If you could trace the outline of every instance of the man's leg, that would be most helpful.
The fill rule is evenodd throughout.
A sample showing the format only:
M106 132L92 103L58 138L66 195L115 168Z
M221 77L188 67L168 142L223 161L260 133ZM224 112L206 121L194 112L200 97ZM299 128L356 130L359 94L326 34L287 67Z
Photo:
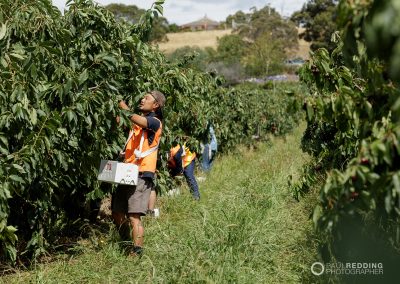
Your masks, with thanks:
M141 214L137 213L130 213L129 215L129 219L132 229L132 239L135 247L143 247L144 229L144 228L141 221Z
M153 188L151 191L149 201L148 210L148 214L154 214L155 205L157 196L156 190Z
M201 199L200 198L200 195L198 185L194 175L195 164L195 160L193 160L184 170L184 175L188 184L194 199L197 200Z
M153 187L153 180L146 178L139 178L134 194L129 197L128 202L128 215L130 224L132 228L132 239L134 247L133 248L132 254L141 255L143 251L142 246L143 248L144 229L143 225L141 221L141 216L145 216L149 205L149 199L152 187Z

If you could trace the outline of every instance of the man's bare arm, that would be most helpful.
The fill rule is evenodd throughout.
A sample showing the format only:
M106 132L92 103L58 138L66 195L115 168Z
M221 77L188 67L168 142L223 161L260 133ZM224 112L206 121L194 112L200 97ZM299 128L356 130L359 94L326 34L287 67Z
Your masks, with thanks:
M147 120L145 117L135 114L133 114L130 118L131 121L137 125L143 128L147 128L148 125ZM124 101L120 101L119 106L122 109L126 110L130 110L129 108Z

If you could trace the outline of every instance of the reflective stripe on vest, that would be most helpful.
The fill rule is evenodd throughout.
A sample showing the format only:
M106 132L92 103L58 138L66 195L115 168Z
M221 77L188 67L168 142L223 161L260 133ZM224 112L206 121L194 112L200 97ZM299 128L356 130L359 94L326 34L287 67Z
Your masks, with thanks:
M139 165L139 172L152 172L154 173L156 169L158 148L160 142L162 130L162 125L160 120L160 128L155 132L153 141L151 145L149 145L148 136L148 130L143 129L139 126L135 125L133 131L132 129L130 133L130 137L131 137L127 143L125 153L125 163L134 163Z
M141 139L139 149L134 150L134 155L135 153L136 160L143 158L149 155L158 149L160 141L160 139L158 142L156 146L154 147L152 147L146 151L142 152L142 149L144 141L144 131L142 131Z

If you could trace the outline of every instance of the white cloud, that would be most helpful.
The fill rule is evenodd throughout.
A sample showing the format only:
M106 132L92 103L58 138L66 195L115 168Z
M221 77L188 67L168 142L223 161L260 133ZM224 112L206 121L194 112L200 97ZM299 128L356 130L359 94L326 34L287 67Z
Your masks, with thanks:
M170 23L182 24L196 20L206 15L210 18L219 21L225 20L227 16L241 10L247 13L251 7L255 7L259 9L269 4L279 12L285 16L290 16L293 12L301 9L306 0L225 0L166 0L164 7L164 15ZM127 5L135 5L144 9L149 9L154 1L152 0L97 0L96 2L102 5L107 5L111 3L119 3ZM65 9L66 0L52 0L54 5L55 5L61 10Z

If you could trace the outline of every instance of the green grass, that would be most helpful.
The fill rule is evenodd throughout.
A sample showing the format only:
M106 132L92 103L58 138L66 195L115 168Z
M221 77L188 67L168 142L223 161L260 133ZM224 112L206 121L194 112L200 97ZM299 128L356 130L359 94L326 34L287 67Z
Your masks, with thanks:
M173 198L165 196L160 199L161 217L157 219L146 219L145 255L141 259L125 257L119 250L112 233L94 235L91 242L86 241L77 248L81 252L69 255L60 255L56 261L38 265L33 271L22 271L0 278L5 283L27 282L40 283L235 283L307 283L316 281L310 274L310 265L317 260L317 240L314 234L309 216L313 205L316 201L316 195L310 195L299 202L294 201L290 194L288 186L288 175L297 176L308 157L298 149L303 126L285 139L273 138L270 143L258 144L255 149L239 148L233 153L218 158L213 169L204 182L200 183L202 198L199 203L192 201L186 189L182 195Z

